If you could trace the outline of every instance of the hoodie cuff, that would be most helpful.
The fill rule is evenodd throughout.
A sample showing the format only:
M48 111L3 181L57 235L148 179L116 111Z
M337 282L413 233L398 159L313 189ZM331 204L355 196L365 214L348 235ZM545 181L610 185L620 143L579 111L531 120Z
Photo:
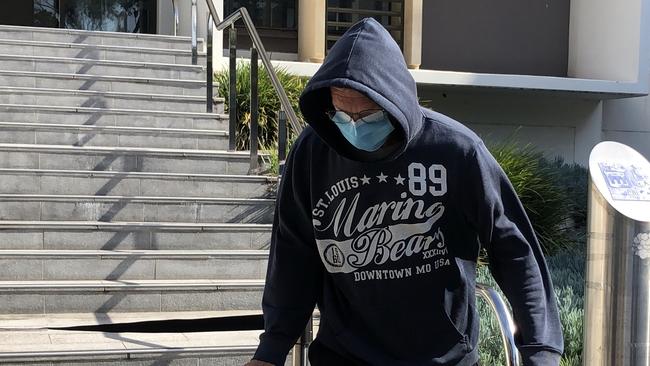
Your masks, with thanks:
M253 357L253 359L270 363L276 366L281 366L285 365L287 355L295 342L291 342L282 337L274 337L267 334L262 334L260 337L260 343Z
M551 351L546 350L542 350L520 349L520 353L522 358L522 366L558 366L560 362L561 354Z

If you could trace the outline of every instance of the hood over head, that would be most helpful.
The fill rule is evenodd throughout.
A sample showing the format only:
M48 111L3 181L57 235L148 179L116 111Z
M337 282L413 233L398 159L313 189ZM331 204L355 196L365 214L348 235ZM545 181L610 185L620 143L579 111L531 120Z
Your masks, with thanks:
M310 80L300 98L300 108L307 122L326 143L339 154L353 160L372 161L385 159L390 160L400 155L421 128L423 116L417 98L416 84L408 69L399 47L385 28L373 18L365 18L352 26L332 47L320 68ZM330 93L330 86L350 88L362 93L388 112L395 127L388 140L394 142L389 152L380 150L376 152L367 152L356 149L345 139L335 124L329 118L325 112L333 108Z

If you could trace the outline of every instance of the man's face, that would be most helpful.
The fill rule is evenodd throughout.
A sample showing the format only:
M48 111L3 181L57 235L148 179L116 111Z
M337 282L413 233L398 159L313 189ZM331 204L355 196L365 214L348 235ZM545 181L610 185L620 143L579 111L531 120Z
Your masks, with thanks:
M355 120L365 117L365 116L381 110L381 107L361 93L353 89L337 87L331 87L330 89L332 101L334 108L344 112L350 116Z

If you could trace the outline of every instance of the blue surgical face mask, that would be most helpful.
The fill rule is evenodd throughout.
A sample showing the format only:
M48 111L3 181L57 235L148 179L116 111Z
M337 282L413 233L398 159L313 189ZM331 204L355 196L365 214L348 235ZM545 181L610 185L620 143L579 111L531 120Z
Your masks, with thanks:
M336 124L343 135L355 148L366 151L371 152L378 150L384 143L389 134L395 129L390 121L386 112L382 110L354 121L349 115L342 111L336 111L331 118Z

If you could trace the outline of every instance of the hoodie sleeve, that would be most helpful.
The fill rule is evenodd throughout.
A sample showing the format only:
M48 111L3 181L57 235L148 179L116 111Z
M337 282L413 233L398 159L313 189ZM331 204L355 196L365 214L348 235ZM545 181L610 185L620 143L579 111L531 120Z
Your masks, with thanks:
M464 205L467 218L471 225L477 230L480 242L487 250L491 273L511 304L517 329L515 338L524 366L547 366L558 365L563 351L563 335L558 313L554 291L544 257L529 220L508 178L483 143L479 142L469 157L467 171L469 188Z
M260 343L253 359L271 363L275 365L284 365L287 354L300 336L313 312L321 286L321 272L322 264L316 249L311 218L311 210L308 198L309 180L302 176L310 169L304 165L299 167L296 151L300 148L297 140L285 164L285 171L279 186L273 224L270 253L262 304L265 326L265 331L260 337Z

